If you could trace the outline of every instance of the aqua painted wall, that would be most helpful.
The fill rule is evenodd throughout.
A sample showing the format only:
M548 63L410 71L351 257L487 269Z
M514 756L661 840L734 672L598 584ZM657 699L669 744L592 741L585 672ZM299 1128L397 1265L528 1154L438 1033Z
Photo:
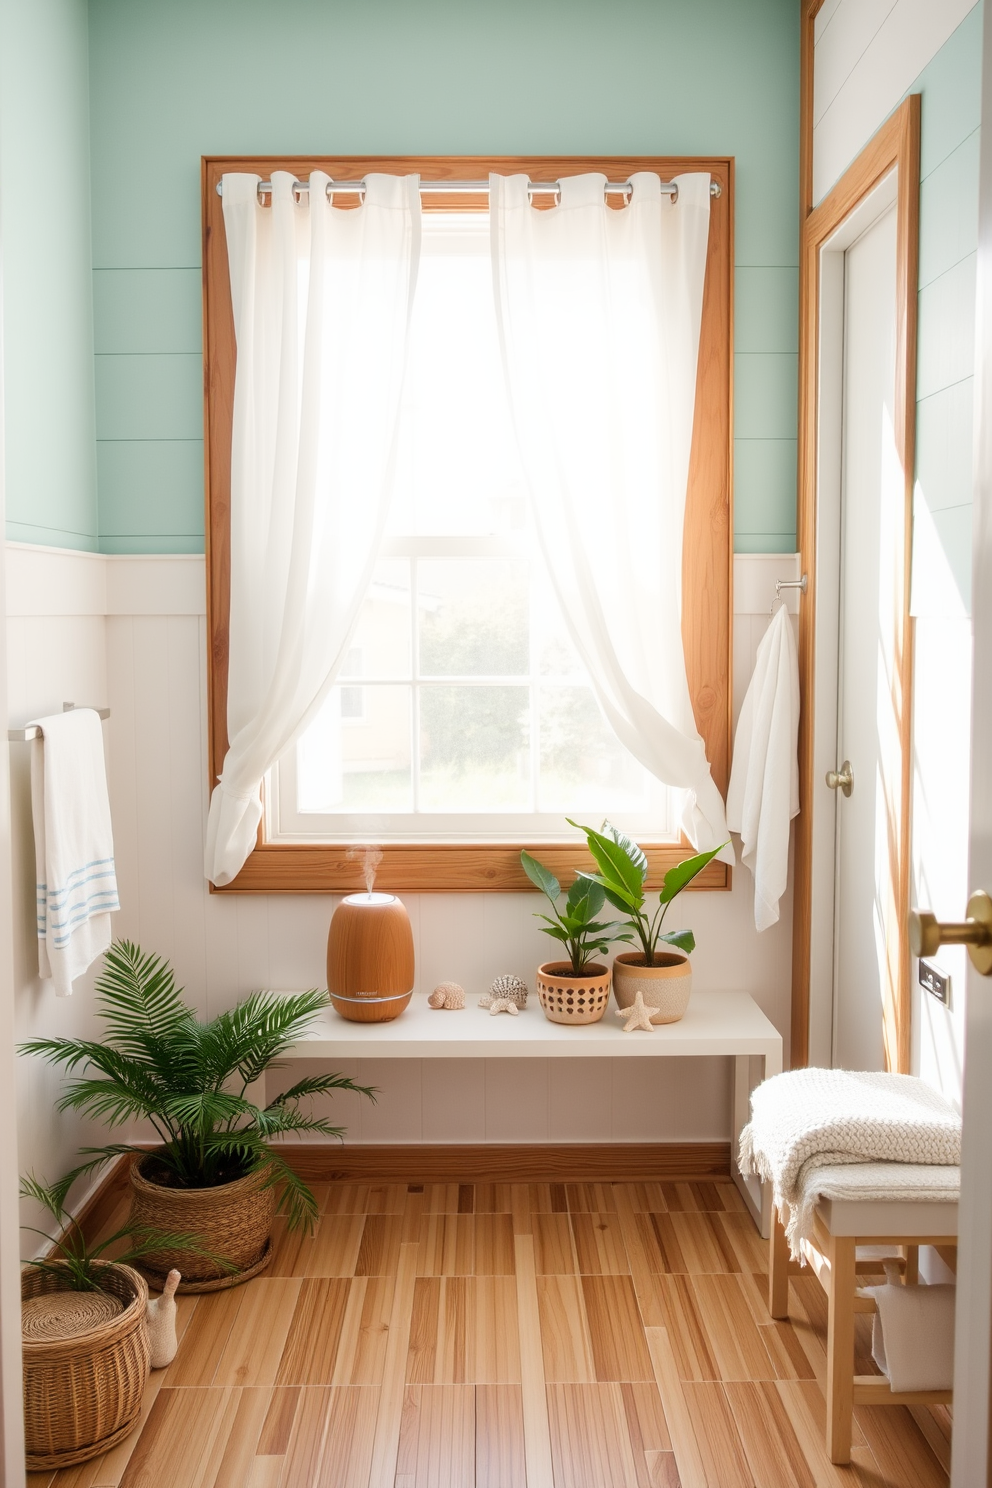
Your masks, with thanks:
M982 5L977 4L909 90L921 93L921 170L917 390L917 456L915 516L914 609L915 613L953 613L954 589L965 614L971 612L974 347L978 228L979 136L981 97Z
M203 545L199 157L211 153L339 152L456 153L730 153L737 157L736 288L736 546L739 551L792 551L795 541L797 315L798 5L790 0L362 0L90 0L90 62L93 244L100 547L106 551L199 551Z
M90 216L87 0L0 0L0 223L3 257L3 365L7 534L11 539L86 550L98 548Z

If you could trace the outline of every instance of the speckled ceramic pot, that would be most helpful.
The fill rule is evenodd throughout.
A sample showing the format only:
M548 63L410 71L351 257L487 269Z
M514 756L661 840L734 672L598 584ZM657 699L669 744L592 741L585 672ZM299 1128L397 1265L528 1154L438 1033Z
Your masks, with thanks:
M645 1006L657 1009L661 1016L654 1020L658 1023L679 1021L686 1011L692 987L692 971L689 958L677 951L655 953L654 963L648 966L642 953L628 952L616 956L613 965L613 987L618 1007L625 1008L634 1004L637 991L641 991Z

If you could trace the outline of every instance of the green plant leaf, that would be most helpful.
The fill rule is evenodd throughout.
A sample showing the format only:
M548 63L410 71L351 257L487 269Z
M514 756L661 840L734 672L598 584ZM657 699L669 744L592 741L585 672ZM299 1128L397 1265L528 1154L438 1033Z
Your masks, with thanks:
M690 954L694 951L696 945L693 933L690 929L661 933L657 938L659 942L665 942Z
M604 820L601 830L604 836L611 838L621 849L630 860L634 864L642 871L642 880L647 875L648 861L645 853L636 843L608 820Z
M664 905L669 903L692 881L727 844L723 843L717 848L688 858L671 869L666 873L660 895L660 902Z
M520 855L521 864L529 878L554 904L560 896L561 890L559 881L554 875L523 849Z
M586 875L603 884L604 889L628 895L630 905L639 907L643 900L643 885L646 874L646 859L643 866L631 858L615 839L568 819L569 823L585 833L589 849L600 870L600 875Z
M578 877L597 885L603 889L606 901L615 908L626 914L635 914L639 905L642 901L642 895L631 895L624 886L609 878L599 874L591 874L580 869Z
M605 891L602 885L590 877L578 875L569 890L566 901L568 913L582 921L592 920L599 912L605 901Z

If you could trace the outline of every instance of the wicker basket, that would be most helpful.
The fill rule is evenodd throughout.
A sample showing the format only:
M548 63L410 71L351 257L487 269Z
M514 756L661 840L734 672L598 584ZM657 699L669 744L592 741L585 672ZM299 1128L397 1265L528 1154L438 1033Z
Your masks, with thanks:
M272 1257L269 1241L277 1197L264 1169L224 1185L199 1189L170 1188L150 1181L144 1172L155 1160L155 1153L138 1155L131 1162L130 1177L132 1196L130 1223L164 1231L197 1235L204 1249L228 1260L236 1270L228 1271L208 1258L186 1251L154 1251L143 1257L137 1267L153 1287L160 1290L173 1266L183 1274L179 1292L213 1291L236 1285L263 1271Z
M69 1290L58 1275L27 1266L21 1276L22 1303L35 1298L53 1298L38 1329L23 1337L23 1383L27 1470L48 1471L83 1462L112 1448L137 1426L149 1367L149 1346L145 1319L148 1291L145 1281L129 1266L107 1263L101 1279L103 1290L120 1304L111 1317L94 1322L86 1317L88 1300L105 1301L102 1293L79 1293ZM65 1296L65 1309L55 1308L56 1295Z
M602 1019L609 999L611 982L611 973L609 968L597 963L590 964L582 977L571 974L571 964L567 962L546 963L538 968L536 980L539 1000L546 1017L554 1023L573 1025L591 1024Z

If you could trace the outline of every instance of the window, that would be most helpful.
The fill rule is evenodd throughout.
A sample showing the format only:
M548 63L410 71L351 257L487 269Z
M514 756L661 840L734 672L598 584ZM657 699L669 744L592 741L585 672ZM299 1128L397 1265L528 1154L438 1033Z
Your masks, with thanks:
M657 870L685 852L674 840L674 796L627 755L604 723L556 608L528 522L523 482L505 398L492 308L486 199L472 198L453 214L450 197L427 196L391 529L342 676L297 747L285 756L269 780L264 834L233 888L320 890L353 886L354 868L345 855L356 841L379 840L387 850L377 881L394 888L518 888L526 883L518 865L519 846L540 842L541 860L574 868L578 853L563 843L565 812L596 820L607 814L656 848L650 855ZM724 187L712 213L684 557L683 639L696 718L718 785L725 789L729 748L729 407L732 174L729 161L533 160L205 161L208 483L212 781L226 750L225 675L230 406L234 353L223 224L214 187L223 171L324 170L356 181L368 169L477 180L493 169L545 179L595 169L621 180L634 169L709 169ZM715 864L709 880L726 882L725 870Z

